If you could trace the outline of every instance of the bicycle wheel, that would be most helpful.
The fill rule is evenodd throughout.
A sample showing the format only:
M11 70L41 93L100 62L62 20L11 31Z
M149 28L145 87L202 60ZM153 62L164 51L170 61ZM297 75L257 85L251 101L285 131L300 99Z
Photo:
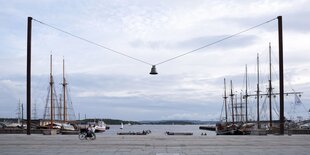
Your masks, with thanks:
M86 134L84 133L80 133L79 135L79 139L82 140L86 139Z

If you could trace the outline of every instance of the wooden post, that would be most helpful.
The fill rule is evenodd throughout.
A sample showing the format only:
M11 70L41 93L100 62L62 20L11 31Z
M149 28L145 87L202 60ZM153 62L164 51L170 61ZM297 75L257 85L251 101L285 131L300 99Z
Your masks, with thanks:
M284 135L284 101L284 81L283 60L283 41L282 24L282 16L278 16L278 30L279 48L279 80L280 98L280 134L283 135Z
M27 32L27 72L26 89L26 93L27 111L27 135L31 135L31 101L31 40L32 22L32 17L28 17Z

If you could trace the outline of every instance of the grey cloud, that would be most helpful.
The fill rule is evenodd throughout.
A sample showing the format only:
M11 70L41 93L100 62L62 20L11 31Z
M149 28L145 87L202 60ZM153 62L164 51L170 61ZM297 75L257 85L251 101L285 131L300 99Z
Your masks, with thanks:
M161 49L169 49L173 48L174 45L173 44L166 41L159 41L161 40L155 41L146 41L138 40L134 40L129 43L132 47L137 48L148 48L156 50Z
M255 16L255 18L247 17L239 17L221 18L216 20L223 21L227 21L227 23L230 23L235 25L239 25L242 29L238 30L241 31L250 28L257 25L261 24L277 17L278 16L263 15L259 15L261 16ZM277 20L273 20L273 21L264 24L254 29L261 29L269 32L276 31L277 31L278 27L277 26ZM235 33L237 33L236 31Z
M213 111L210 109L219 109L220 106L217 104L195 104L183 103L179 102L177 103L173 102L161 101L156 100L152 101L148 100L131 98L93 98L87 99L79 98L78 102L74 103L79 107L75 109L77 112L82 111L92 111L93 114L100 115L100 113L105 113L102 115L109 116L118 117L122 111L118 111L121 109L127 109L126 111L131 114L128 118L139 120L146 120L155 118L159 119L163 116L167 116L176 113L197 113L201 115ZM148 116L148 114L139 117L138 113L145 111L151 114L155 114L158 116ZM125 115L122 113L122 118ZM216 118L219 116L215 116Z
M257 37L250 35L240 35L235 37L234 37L221 42L215 44L210 46L210 48L214 48L229 49L248 46L252 44L255 40ZM197 48L213 43L229 36L231 35L218 35L216 36L209 36L193 38L178 43L177 46L186 48L190 48L194 49Z
M162 115L163 116L167 116L176 113L197 113L203 115L206 113L207 108L211 113L212 109L216 109L221 106L218 104L210 104L209 101L185 99L180 98L179 101L170 101L168 93L167 95L168 99L163 96L154 96L143 91L146 90L151 89L154 91L160 91L160 89L165 89L166 82L172 82L176 77L171 77L166 80L160 81L159 86L154 87L152 86L147 86L148 82L146 82L142 79L138 80L130 77L125 77L103 76L98 75L94 76L85 75L81 75L69 76L74 78L72 78L68 81L72 89L71 94L73 103L75 107L75 111L78 113L90 113L93 115L100 116L100 113L104 113L105 117L118 117L119 111L121 108L122 110L126 109L131 115L128 114L128 118L138 119L154 119L154 116L143 116L134 115L135 111L146 112L144 111L149 111L158 115L156 118L160 119ZM92 90L97 89L100 91L129 90L133 90L132 94L133 93L137 93L140 95L138 96L125 97L119 96L112 97L108 96L80 97L75 94L79 91L88 90ZM188 92L193 90L179 90L181 91L171 92L172 94L177 93L184 91ZM133 85L133 81L138 82ZM121 118L126 115L121 114ZM138 92L134 92L137 88ZM101 82L96 82L99 80Z
M0 116L14 116L18 96L25 99L25 80L24 63L20 62L17 67L21 68L20 72L15 70L14 63L19 61L11 56L16 55L15 51L24 58L25 51L24 46L26 27L26 14L32 15L36 18L74 33L89 38L95 38L112 41L119 45L118 49L127 49L127 43L124 47L124 42L129 42L130 46L137 49L169 50L177 55L189 51L231 35L219 32L212 36L205 34L195 34L208 22L226 24L228 30L231 24L235 28L240 27L240 31L276 17L269 12L255 11L253 18L246 17L252 15L239 15L239 13L232 15L238 17L222 16L230 18L218 18L205 13L197 13L190 17L205 16L197 19L199 24L191 23L189 29L174 31L174 27L169 26L170 17L177 21L182 18L184 11L201 8L208 9L213 3L226 9L227 3L202 1L191 2L187 1L164 1L144 2L138 1L122 2L110 0L102 2L85 0L77 2L54 2L36 3L11 1L3 3L2 15L4 28L0 30L4 34L0 38L3 44L2 58L1 79L7 79L21 83L16 90L10 90L1 84L0 97ZM79 74L69 74L67 78L71 92L72 100L77 113L86 113L95 117L125 118L139 120L189 116L194 113L200 116L219 113L222 105L223 77L211 78L203 78L184 74L176 75L177 71L182 69L170 67L174 72L167 71L170 75L161 74L157 77L135 76L127 76L126 74L102 73L104 68L97 67L103 63L101 60L92 66L88 66L93 74L86 74L83 68L73 66ZM69 43L63 38L55 42L56 37L49 37L45 40L39 35L45 35L48 29L34 22L34 50L44 55L43 51L48 51L55 46L61 50L74 52L59 52L78 61L77 64L88 64L88 60L99 60L88 58L93 47ZM292 8L290 12L283 12L284 31L302 32L309 32L310 25L307 19L309 14L307 4L302 8ZM257 41L257 36L249 35L254 33L244 33L244 34L222 42L200 51L205 52L215 49L226 51L250 45ZM34 65L34 71L38 71L32 77L33 100L38 99L43 110L49 79L48 75L39 75L44 73ZM235 90L239 91L244 85L244 75L241 70L239 73L227 73L227 88L230 79L233 79ZM307 77L300 74L309 70L286 71L303 77L307 81L297 87L305 91L305 103L310 103L307 94L309 85ZM306 53L288 57L286 63L295 65L308 62ZM177 35L193 31L193 34L188 34L188 39L178 40L164 40L162 33L167 36L172 30L177 33L170 33ZM276 32L277 24L276 20L260 27L259 31ZM233 1L228 4L235 4L246 10L251 2L243 2ZM213 63L204 62L206 66L211 66L226 73L233 66L217 68ZM60 91L61 75L55 75L55 85ZM249 76L255 88L256 80L256 75L251 73ZM113 61L109 57L105 57L107 65ZM200 73L208 77L208 68ZM228 5L226 12L230 13L232 5ZM157 32L161 36L154 38L153 32ZM79 95L82 93L93 93L96 95ZM237 51L235 56L228 56L237 61ZM242 56L242 62L251 58ZM86 32L97 32L93 36ZM143 40L145 36L154 40ZM266 2L263 7L271 8ZM11 57L14 61L8 61L7 57ZM3 69L8 63L10 68ZM48 31L53 35L55 31ZM301 48L307 51L306 46ZM16 71L12 73L8 69ZM212 77L217 76L210 73ZM96 67L100 68L95 72ZM133 38L143 38L134 40ZM100 57L94 53L95 57ZM220 62L225 60L215 60ZM296 33L291 35L295 37Z
M137 40L130 42L130 46L137 48L144 48L157 49L155 50L162 49L167 49L180 50L180 48L183 52L185 49L191 49L193 50L199 48L203 46L208 45L227 37L233 34L230 34L226 35L206 36L191 38L190 39L177 42L161 41L160 40L156 41L147 41ZM238 35L240 36L233 37L224 41L219 42L214 44L206 48L217 49L229 49L248 46L255 42L257 38L256 36L250 35ZM203 49L202 49L201 51L207 51ZM178 52L182 52L180 51L175 51Z
M242 17L243 18L237 17L231 18L227 18L217 19L219 20L226 21L229 23L233 23L245 28L249 28L267 21L277 17L278 16L282 16L283 26L283 30L286 31L286 30L298 32L302 33L305 32L309 32L310 30L310 21L306 19L308 19L310 15L310 11L307 9L297 9L299 10L295 10L288 12L284 12L273 16L271 15L265 15L255 16L255 18L251 18L247 17L246 18ZM278 20L276 19L259 27L255 29L261 29L269 32L273 32L278 30Z
M287 14L286 13L283 17L283 25L284 29L290 30L302 33L306 32L310 32L310 21L308 20L310 16L310 11L307 9L303 10L299 10L295 12Z

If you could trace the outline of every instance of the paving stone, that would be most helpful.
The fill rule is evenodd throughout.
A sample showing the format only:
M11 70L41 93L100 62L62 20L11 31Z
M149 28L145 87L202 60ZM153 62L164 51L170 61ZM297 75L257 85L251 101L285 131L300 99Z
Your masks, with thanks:
M77 135L55 135L51 136L41 135L28 135L0 134L0 154L11 155L23 155L28 154L34 155L41 154L50 155L58 154L63 155L67 154L84 155L89 154L122 155L245 155L249 154L254 155L262 155L266 154L279 155L305 155L310 153L310 135L277 136L267 135L269 136L203 136L205 137L197 136L130 136L97 135L97 139L93 141L82 141L78 139Z

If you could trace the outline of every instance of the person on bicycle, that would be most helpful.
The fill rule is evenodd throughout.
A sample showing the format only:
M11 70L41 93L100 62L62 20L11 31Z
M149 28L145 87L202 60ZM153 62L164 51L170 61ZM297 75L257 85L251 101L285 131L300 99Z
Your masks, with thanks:
M93 130L91 124L89 124L89 126L87 128L87 137L91 137L92 135Z
M93 127L91 129L92 133L95 133L95 125L93 125Z

